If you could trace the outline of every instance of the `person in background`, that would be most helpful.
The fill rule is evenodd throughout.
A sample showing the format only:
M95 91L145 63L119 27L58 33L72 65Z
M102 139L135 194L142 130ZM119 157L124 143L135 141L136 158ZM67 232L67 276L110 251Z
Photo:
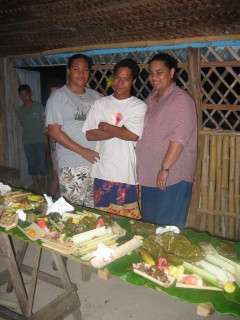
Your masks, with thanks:
M83 128L89 141L97 141L97 151L100 157L93 166L94 188L94 205L98 209L116 214L138 219L141 218L138 203L138 188L136 178L136 158L134 149L136 141L141 138L144 122L144 118L146 110L146 104L141 100L130 95L132 87L135 83L140 71L136 62L130 59L124 59L116 64L114 68L114 81L113 79L114 94L100 99L96 101L90 111L87 119Z
M136 152L137 154L137 165L138 179L141 186L141 207L142 219L158 224L172 224L183 228L186 220L191 197L192 184L195 174L197 155L197 139L198 135L197 126L197 116L195 104L190 95L176 85L176 75L177 61L169 55L164 53L159 53L152 58L149 63L149 78L154 90L146 100L148 107L142 139L137 144Z
M20 124L23 130L22 133L22 138L24 149L28 164L28 172L33 178L34 185L34 189L35 193L39 193L39 173L43 179L43 188L45 193L48 193L48 180L49 172L47 164L47 156L46 152L47 140L44 134L44 106L39 103L32 100L32 94L30 86L26 84L23 84L18 87L18 91L20 99L22 100L23 104L17 111L17 116Z
M50 150L51 152L51 156L53 167L53 171L51 179L50 188L50 196L55 197L57 197L59 189L58 170L57 158L56 149L56 140L54 140L51 136L49 139ZM49 93L51 94L58 89L64 85L63 81L62 81L59 79L50 79L48 83ZM47 133L48 135L48 130Z
M58 173L61 195L72 203L83 205L89 207L93 207L93 180L90 175L93 163L100 157L95 150L95 143L87 141L85 134L81 131L89 111L95 100L101 97L101 94L96 91L86 87L90 72L92 61L90 57L82 54L76 54L69 58L67 66L68 83L51 94L47 102L46 109L46 125L48 129L49 136L58 142L56 147L58 164Z

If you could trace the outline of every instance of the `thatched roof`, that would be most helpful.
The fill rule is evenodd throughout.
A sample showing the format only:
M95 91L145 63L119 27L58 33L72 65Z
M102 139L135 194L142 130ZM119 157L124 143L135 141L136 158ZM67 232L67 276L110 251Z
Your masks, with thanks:
M222 40L228 39L233 40L240 39L240 0L154 0L150 1L144 0L21 0L0 0L0 55L4 56L64 52L69 52L74 50L82 51L91 49L136 46L145 46L157 44L175 44L183 41L188 42Z

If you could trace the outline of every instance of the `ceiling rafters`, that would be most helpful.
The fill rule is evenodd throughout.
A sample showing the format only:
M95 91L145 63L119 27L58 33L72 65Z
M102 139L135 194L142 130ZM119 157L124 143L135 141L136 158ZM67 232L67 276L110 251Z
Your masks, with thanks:
M231 35L240 37L240 5L239 0L181 0L174 0L170 2L166 0L125 0L121 1L117 0L41 0L21 0L21 7L16 0L0 1L0 55L2 56L38 53L49 50L60 50L69 47L80 47L93 45L97 48L104 44L112 45L118 43L150 41L161 41L173 39L179 40L185 38L205 37L217 36L221 37Z

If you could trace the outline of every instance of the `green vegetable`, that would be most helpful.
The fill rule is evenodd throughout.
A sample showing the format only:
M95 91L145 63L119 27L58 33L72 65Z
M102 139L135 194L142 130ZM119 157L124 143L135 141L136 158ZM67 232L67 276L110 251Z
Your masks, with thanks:
M206 271L215 275L216 276L219 283L222 288L229 280L228 274L226 271L219 267L208 262L209 261L202 260L200 261L195 263L195 265Z
M203 280L204 280L213 285L220 288L223 288L223 284L218 280L217 276L213 274L208 271L204 270L200 268L199 267L187 262L183 262L183 266L186 271L192 274L197 274L201 276Z
M96 243L92 245L85 248L83 248L77 251L78 255L84 255L93 251L97 249L98 245L98 243ZM107 246L110 246L116 243L116 239L112 239L105 242L106 247Z
M222 269L227 271L231 273L235 279L239 286L240 286L240 265L220 255L214 255L207 253L206 256L206 260L217 266L222 268Z
M104 234L106 235L96 237L90 240L85 241L80 243L76 243L75 246L77 246L81 248L85 248L101 242L104 243L109 240L116 239L119 237L117 236L119 235L115 234L109 233L111 234Z

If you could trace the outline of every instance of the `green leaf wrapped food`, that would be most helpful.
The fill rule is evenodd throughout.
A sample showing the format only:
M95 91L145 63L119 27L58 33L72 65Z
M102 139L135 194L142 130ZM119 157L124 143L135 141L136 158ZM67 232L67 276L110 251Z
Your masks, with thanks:
M199 246L192 243L183 235L172 232L168 232L156 235L152 235L147 238L143 240L143 247L148 250L151 255L157 264L158 258L162 257L166 258L168 262L177 265L181 264L185 261L191 262L198 261L203 259L203 254Z

